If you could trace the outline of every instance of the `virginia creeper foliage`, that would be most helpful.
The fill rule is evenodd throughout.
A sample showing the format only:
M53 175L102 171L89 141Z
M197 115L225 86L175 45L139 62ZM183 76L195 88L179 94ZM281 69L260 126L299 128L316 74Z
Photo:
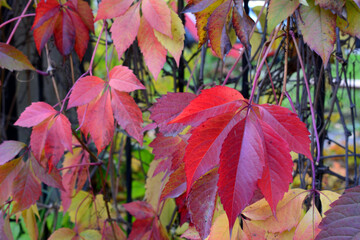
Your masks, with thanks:
M343 115L339 114L346 133L346 153L337 155L346 157L346 178L324 165L323 142L328 138L327 131L334 105L341 109L336 91L340 86L339 63L343 63L344 85L348 88L342 42L360 36L360 0L266 0L263 7L248 11L248 1L238 0L145 0L106 0L96 1L74 0L29 0L20 15L1 23L0 29L16 20L10 34L2 33L7 42L0 42L1 92L0 103L8 104L5 94L8 84L7 71L22 71L50 79L58 102L53 106L44 101L32 101L14 121L13 126L32 129L26 142L7 139L6 134L1 135L0 154L0 239L13 239L14 223L22 222L30 239L41 239L46 231L48 239L155 239L328 239L360 236L359 187L349 188L360 183L357 171L356 136L353 150L348 150L349 133ZM31 18L31 43L48 65L46 71L39 70L33 56L26 55L12 43L14 34L23 18ZM346 190L344 196L332 191L321 191L324 173L344 178ZM332 106L326 123L324 108L327 85L332 87ZM215 73L205 63L207 47L214 62L218 61ZM242 58L242 90L238 85L240 78L231 76ZM296 107L287 91L293 85L296 74ZM6 126L12 122L13 100L9 113L3 110L1 118L7 119ZM72 81L67 83L56 75L68 63L64 71ZM350 179L348 155L353 153L354 177ZM355 135L354 104L348 89L353 129ZM57 49L62 58L55 65L51 51ZM0 0L0 11L11 9L6 0ZM237 57L229 71L226 64L233 55ZM273 74L272 67L280 63L280 74ZM337 77L333 79L331 65L335 61ZM288 98L292 111L283 104L283 96ZM277 75L283 77L279 85L272 80ZM91 56L87 57L88 45L93 43ZM251 77L251 93L245 89ZM204 82L204 73L213 76ZM196 49L190 39L198 40ZM163 87L168 93L159 94ZM79 69L86 69L75 77ZM54 201L46 205L42 201ZM74 61L73 52L78 56Z

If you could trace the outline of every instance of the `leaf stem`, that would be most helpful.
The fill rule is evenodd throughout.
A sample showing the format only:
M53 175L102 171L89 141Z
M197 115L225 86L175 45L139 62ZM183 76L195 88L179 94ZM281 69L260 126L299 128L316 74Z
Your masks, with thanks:
M308 95L309 102L311 114L312 122L313 127L315 135L317 147L317 157L316 162L318 163L320 159L320 147L319 138L316 126L315 117L311 95L309 85L307 79L307 77L302 59L300 53L294 34L291 30L290 32L289 32L292 38L298 57L303 73L304 79L305 84ZM315 190L315 167L314 162L311 158L310 160L312 169L312 189Z
M253 99L258 80L260 76L261 70L269 53L274 42L277 37L278 31L279 33L280 28L277 28L270 43L267 48L265 53L256 71L255 76L251 93L249 100L249 101L250 106Z
M229 71L222 85L223 86L225 86L231 74L235 68L239 61L242 57L245 50L245 49L243 46L239 51L239 55L235 62Z
M6 21L0 25L0 29L6 25L10 23L19 19L21 19L27 17L35 16L35 13L29 13L31 14L26 14L15 17L10 19Z
M289 39L290 21L290 17L288 17L287 20L286 39L285 37L285 63L284 68L283 85L282 92L280 98L279 104L277 105L281 106L284 94L286 90L287 77L288 69L288 61L289 43Z
M25 15L26 12L30 5L32 1L33 0L29 0L22 13L18 18L18 20L13 29L6 43L7 44L9 44L10 43L15 32L19 25L21 20ZM6 22L2 24L2 25L6 23Z
M94 49L92 57L90 63L87 73L89 71L91 76L93 75L92 72L92 68L95 56L100 40L106 24L104 19L104 23L102 27L99 35L95 46Z
M71 168L79 167L84 166L98 166L103 164L103 162L101 161L93 163L88 163L76 164L69 166L58 169L60 171Z

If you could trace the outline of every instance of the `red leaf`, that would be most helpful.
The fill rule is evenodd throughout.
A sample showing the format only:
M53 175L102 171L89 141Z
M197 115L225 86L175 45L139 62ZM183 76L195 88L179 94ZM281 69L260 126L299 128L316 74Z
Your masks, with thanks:
M6 163L15 157L26 145L26 144L16 141L4 141L0 146L0 165L2 165Z
M0 190L1 188L0 195L0 203L4 203L9 197L12 191L12 188L13 182L15 178L23 167L24 163L21 158L17 158L4 164L0 166Z
M219 188L219 195L229 220L230 229L232 229L234 223L237 217L241 212L249 203L256 189L256 183L261 177L265 163L265 152L263 138L261 130L256 123L256 117L250 112L248 117L243 119L231 129L222 146L223 146L220 157L219 178L218 186Z
M19 71L24 70L35 70L34 66L31 63L27 57L20 51L14 47L10 45L4 43L0 43L0 67L5 68L11 71L15 70Z
M50 173L49 174L47 170L40 165L34 157L31 157L31 165L32 165L35 176L39 178L40 180L41 181L49 186L63 190L64 188L62 184L62 178L59 171L55 168L52 169Z
M54 119L50 119L52 120L42 122L42 123L34 127L33 126L32 132L30 138L30 143L31 149L35 158L36 158L43 167L47 167L45 162L43 162L43 154L42 154L44 149L49 128Z
M183 111L185 107L187 107L192 100L196 98L196 95L192 93L169 93L156 100L158 101L150 108L151 114L150 119L156 122L159 128L159 131L166 136L175 136L184 129L186 125L181 123L168 124L168 122L175 118L177 116Z
M59 115L55 117L54 121L48 132L45 144L45 155L48 160L51 171L51 166L56 166L59 161L63 155L65 149L71 152L72 150L72 137L71 124L67 118L63 114L59 114Z
M151 26L154 29L170 37L172 37L171 28L171 15L170 10L165 1L163 0L143 0L142 3L142 12L144 16L144 17Z
M218 86L210 89L203 90L200 95L189 104L181 113L181 114L168 123L182 123L193 126L197 126L204 121L209 118L219 115L223 113L230 112L234 111L240 107L242 103L237 100L244 100L243 96L236 90L228 87Z
M121 66L116 66L110 71L109 76L109 85L113 88L119 91L127 92L131 92L136 90L139 89L146 89L137 78L133 73L132 70L128 69L127 67L123 66L119 65Z
M133 5L130 9L121 16L115 18L114 22L110 30L112 34L112 38L114 42L115 47L118 53L118 57L121 58L124 52L128 49L135 39L139 29L140 23L139 3ZM128 26L128 23L131 23L131 27ZM102 1L100 4L104 2Z
M86 135L90 133L98 150L98 154L108 145L112 138L114 133L114 122L113 111L111 107L110 93L106 90L103 95L99 99L93 100L90 104L78 107L78 119L81 126L82 123L81 130Z
M166 231L157 218L150 218L146 219L143 219L137 220L133 223L132 228L132 230L129 236L128 240L137 240L141 239L158 240L167 240L168 238L166 235Z
M101 78L94 76L87 76L80 79L76 82L70 95L67 108L84 105L90 103L93 99L97 97L105 87L105 83Z
M266 122L259 120L260 126L261 126L264 138L264 148L266 149L265 156L265 166L262 175L261 179L258 181L258 185L266 200L269 204L275 216L276 207L278 203L283 197L285 192L287 192L289 188L289 185L292 181L292 175L293 163L291 158L290 151L288 144L284 138L283 138L271 127Z
M111 92L112 96L111 103L115 118L120 126L126 130L129 135L133 137L142 145L143 134L142 136L142 124L143 122L142 117L142 113L134 100L128 93L124 92L120 92L116 90L112 89Z
M142 201L134 201L134 202L123 204L124 208L132 215L136 217L138 219L142 219L153 218L156 214L153 209L151 205L149 203Z
M144 60L150 71L155 79L157 79L160 72L164 65L166 61L167 50L165 49L157 39L152 28L143 16L140 21L140 25L138 35L138 41L140 49L144 57ZM164 0L159 0L160 2ZM170 11L169 14L170 17ZM171 33L171 27L170 30ZM149 1L151 0L146 0Z
M14 180L13 185L13 198L15 202L12 211L14 213L21 211L28 208L36 202L39 198L41 194L41 186L40 181L34 174L32 167L30 163L32 161L28 161L23 167L19 173Z
M157 167L154 172L153 176L156 176L160 172L166 172L168 173L177 169L183 161L183 157L185 152L185 148L187 143L183 138L179 136L171 137L165 137L160 132L157 136L149 146L153 148L153 153L155 156L154 160L164 159ZM165 174L164 178L168 175Z
M97 21L101 19L109 19L123 15L129 8L134 0L102 0L99 5L98 12L95 21Z
M289 109L275 105L263 104L258 106L260 113L261 119L271 126L274 130L277 133L288 143L291 150L304 155L312 160L312 157L309 146L310 144L309 132L306 127L305 123L301 122L295 113L292 113Z
M203 240L209 235L212 224L213 215L216 203L217 188L217 184L219 177L217 168L215 168L195 182L188 196L187 201L188 207L190 214L191 219L200 235Z
M189 139L184 158L187 181L187 192L189 193L190 189L195 181L219 164L220 160L221 147L225 139L229 132L236 123L236 120L231 120L235 117L233 112L229 112L210 119L206 121L192 131L192 135ZM234 146L233 142L230 146Z
M76 52L81 60L86 50L89 39L89 30L93 31L93 18L91 9L87 3L82 0L77 0L77 5L76 7L72 1L67 1L66 3L61 5L55 0L41 0L38 4L36 10L36 15L32 29L34 30L34 38L37 49L40 55L43 48L52 35L54 35L56 47L62 55L68 55L74 47Z
M161 201L168 198L174 198L178 197L185 192L186 188L186 178L184 170L184 164L181 164L170 176L168 181L165 186L160 197Z
M62 170L63 176L62 181L64 188L61 192L62 205L65 212L70 207L72 199L74 195L73 192L77 181L77 192L81 190L84 185L87 178L87 172L88 166L82 166L78 167L73 167ZM84 151L80 148L74 148L73 154L69 153L65 155L63 166L64 168L75 165L84 163L88 163L90 162L88 153Z
M50 105L44 102L33 102L30 106L26 108L24 112L23 111L19 118L14 124L15 125L25 127L32 127L37 125L44 121L44 120L49 118L54 115L57 114L57 111L53 109Z

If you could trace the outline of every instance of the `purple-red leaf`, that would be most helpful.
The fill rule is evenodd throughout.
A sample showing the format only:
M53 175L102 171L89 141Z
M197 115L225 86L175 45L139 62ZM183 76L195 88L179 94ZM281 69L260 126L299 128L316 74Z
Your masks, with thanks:
M99 5L99 7L97 15L95 21L97 21L101 19L109 19L123 15L128 9L131 5L134 0L102 0Z
M15 157L26 145L26 144L16 141L4 141L0 146L0 165L2 165L6 163Z
M168 124L168 122L172 120L176 117L188 106L190 102L196 98L196 95L192 93L169 93L156 100L158 101L150 108L151 114L150 118L156 123L159 128L159 131L165 135L163 136L174 136L181 132L186 125L181 123Z
M317 235L316 240L345 239L358 239L360 235L360 224L359 226L360 218L360 186L359 186L345 190L345 194L343 195L329 206L333 207L325 213L326 215L319 225L321 232Z

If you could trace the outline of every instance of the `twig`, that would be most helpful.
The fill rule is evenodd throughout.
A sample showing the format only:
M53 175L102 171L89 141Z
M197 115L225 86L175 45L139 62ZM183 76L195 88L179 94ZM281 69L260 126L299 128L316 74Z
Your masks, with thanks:
M29 0L22 13L18 18L18 20L11 32L9 37L6 43L7 44L9 44L11 41L14 34L20 23L22 18L24 17L26 12L30 5L32 1L33 0Z

